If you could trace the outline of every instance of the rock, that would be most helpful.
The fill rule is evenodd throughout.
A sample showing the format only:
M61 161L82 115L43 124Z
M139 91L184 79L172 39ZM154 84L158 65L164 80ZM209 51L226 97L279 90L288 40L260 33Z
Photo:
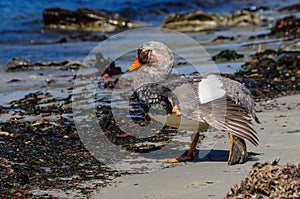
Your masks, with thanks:
M296 36L299 38L300 28L300 18L298 18L295 16L288 16L290 17L286 17L277 21L275 25L271 30L270 36L271 35L273 35L277 37Z
M250 54L250 58L254 60L259 61L265 58L267 58L275 60L278 54L277 51L270 49L266 49L265 51L256 53L257 54L251 55Z
M283 7L277 10L280 12L295 12L300 11L300 4L298 3L299 4L295 4Z
M267 37L274 38L282 38L287 37L290 39L299 39L300 37L300 18L298 18L295 16L289 16L281 19L277 20L276 25L271 28L270 33L265 34L261 34L253 36L250 36L249 39L259 39Z
M106 13L90 9L85 8L81 8L75 11L68 10L59 8L51 8L43 10L43 21L47 28L60 29L68 30L85 31L92 31L111 32L120 30L124 28L138 27L141 24L125 19L117 18L108 16Z
M263 22L267 22L271 20L271 19L265 17L260 15L258 15L250 11L244 10L239 10L235 12L226 16L221 16L219 19L219 24L225 26L242 26L255 25L259 25L263 23Z
M252 92L253 96L260 98L264 98L268 97L270 98L277 97L281 95L291 94L296 93L300 91L300 56L292 53L279 54L273 51L268 50L260 53L258 53L250 58L254 58L241 66L242 69L233 74L233 78L240 81L248 87Z
M256 67L251 69L251 72L253 72L257 73L267 79L272 79L281 77L280 76L280 72L281 71L277 70L278 66L278 64L275 60L267 58L262 58L256 65Z
M115 62L113 62L109 65L110 66L106 68L103 73L103 76L106 75L106 78L109 77L116 75L124 74L123 73L121 69L121 67L117 67L115 64Z
M166 17L163 21L161 25L161 27L171 29L182 32L194 32L198 31L214 29L217 27L218 23L218 19L216 15L211 13L206 13L199 11L195 11L197 12L193 12L185 14L171 14Z
M67 38L66 37L62 37L62 38L55 42L55 43L60 44L66 43L67 42Z
M235 60L241 58L245 57L243 56L245 55L239 54L237 52L233 50L222 50L221 52L216 55L212 57L212 60L219 62L230 61Z
M10 80L6 83L10 83L21 82L23 80L17 79L12 79Z
M300 41L297 42L283 43L279 46L278 51L279 54L286 53L299 53L300 55Z
M103 53L98 52L95 56L96 60L94 66L95 67L98 69L101 74L100 75L105 78L111 77L111 76L123 74L121 67L118 67L116 66L114 61L109 58L103 58L105 57L101 54Z
M215 29L219 26L237 26L256 25L260 25L266 22L271 21L273 19L258 15L251 11L243 10L239 10L235 12L226 16L217 17L214 13L205 13L201 11L192 12L184 14L171 14L166 17L162 22L161 27L171 29L182 32L192 32Z
M212 40L214 42L222 41L226 40L230 40L233 41L234 39L234 37L224 36L220 35L222 36L219 36Z
M71 38L76 39L74 38L79 39L82 41L102 41L108 38L106 37L108 36L101 34L84 34L80 33L82 34L77 33L77 34L74 35L74 33Z
M289 42L287 43L283 43L279 46L278 51L278 55L277 60L279 63L280 64L289 66L289 69L296 67L300 68L300 42ZM297 71L300 72L300 70Z
M6 71L13 71L28 70L32 70L39 69L47 67L55 67L56 69L63 70L68 70L77 69L80 67L86 67L82 62L78 61L69 60L53 61L39 61L34 63L29 60L21 58L11 58L6 64Z
M269 8L264 6L261 6L257 7L254 5L248 8L242 9L250 12L254 12L265 11L269 10Z
M33 64L30 60L22 58L13 58L9 60L6 64L6 70L9 71L14 70L18 70L22 68L26 68L33 65Z

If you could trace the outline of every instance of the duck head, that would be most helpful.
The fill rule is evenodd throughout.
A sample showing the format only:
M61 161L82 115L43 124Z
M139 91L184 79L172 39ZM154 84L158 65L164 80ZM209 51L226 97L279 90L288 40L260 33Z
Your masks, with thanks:
M128 71L136 71L137 77L135 83L138 88L141 84L150 83L155 83L166 80L172 70L174 63L174 59L173 54L169 48L163 43L154 41L150 41L142 44L137 51L136 58L133 64L129 67Z

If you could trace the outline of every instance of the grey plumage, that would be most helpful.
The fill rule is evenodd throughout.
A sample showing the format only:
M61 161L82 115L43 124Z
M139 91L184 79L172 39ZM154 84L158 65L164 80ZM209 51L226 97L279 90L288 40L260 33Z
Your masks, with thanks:
M170 77L171 70L174 64L174 59L170 50L163 44L159 42L147 42L140 47L138 51L139 60L143 64L137 71L137 75L134 86L140 100L149 107L154 107L158 104L163 104L163 107L169 105L178 107L182 115L202 123L207 123L216 128L227 132L249 141L254 145L258 145L258 137L256 132L253 128L252 120L259 122L255 114L254 107L254 100L249 90L242 84L236 81L220 76L216 76L218 84L220 81L220 89L225 91L225 95L212 100L206 103L201 102L201 89L199 93L199 83L209 78L209 75L204 75L196 74L188 76L180 76ZM148 89L151 89L151 95L146 95ZM153 96L162 96L157 100L153 99ZM217 91L211 90L212 95ZM161 100L166 100L166 103L162 103ZM170 108L168 106L168 114ZM168 89L162 89L163 87Z

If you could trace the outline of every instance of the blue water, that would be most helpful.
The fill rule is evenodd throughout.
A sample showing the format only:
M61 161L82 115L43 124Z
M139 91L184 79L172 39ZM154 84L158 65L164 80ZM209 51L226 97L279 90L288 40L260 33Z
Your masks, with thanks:
M13 57L21 57L31 59L32 61L69 59L78 60L85 56L87 51L97 44L90 42L82 42L82 48L70 51L73 45L78 45L67 42L67 44L53 44L65 35L54 31L45 30L42 19L42 11L47 8L58 7L71 10L75 10L79 8L89 8L103 11L133 20L142 21L154 26L158 26L166 15L170 13L200 10L207 12L213 12L219 15L224 15L239 9L245 8L265 6L274 9L297 2L296 0L286 0L283 5L281 0L270 1L264 0L247 1L225 0L212 0L208 1L200 0L185 1L181 0L153 0L149 1L131 0L58 0L54 1L46 0L0 0L0 70L9 59Z
M168 0L158 0L146 1L132 0L130 1L114 0L105 1L101 0L59 0L54 1L40 0L35 0L31 1L27 0L0 0L0 70L4 68L4 64L12 57L20 57L29 59L35 61L59 60L63 59L82 60L87 54L97 43L89 42L82 42L81 47L77 49L77 44L72 43L62 44L53 44L66 35L53 31L45 30L42 19L42 11L47 8L59 7L64 9L75 10L79 8L89 8L104 11L110 13L120 13L117 15L135 20L145 21L154 25L158 25L167 13L159 14L143 14L144 9L146 11L150 9L149 4L156 4L153 9L158 9L162 2L166 2ZM180 10L172 9L176 11Z
M0 19L1 23L0 28L0 41L2 44L5 40L22 39L21 33L39 34L39 30L43 29L42 16L42 11L47 8L58 7L71 10L75 10L79 8L89 8L109 12L118 13L118 15L135 20L145 21L155 25L159 25L161 21L168 13L181 12L200 10L207 12L213 12L219 15L223 15L241 8L249 8L252 6L266 6L279 8L281 4L281 0L276 0L271 2L265 1L252 1L252 3L248 1L220 0L213 0L209 1L199 0L189 1L177 0L173 1L169 0L153 0L149 1L131 0L70 0L58 0L54 1L46 0L0 0ZM295 0L289 0L285 3L292 2ZM178 3L182 3L179 6Z
M109 0L105 1L99 0L72 0L74 1L66 0L53 1L45 0L35 0L31 1L27 0L0 0L0 15L1 25L0 30L1 32L11 30L25 30L29 27L33 28L37 28L42 26L42 11L47 8L58 7L71 10L75 10L79 8L88 8L110 12L114 12L119 13L125 17L127 17L138 20L155 21L158 17L148 16L142 15L143 10L153 10L161 8L164 3L170 1L166 0L156 0L146 1L132 0L128 1L120 0ZM184 8L172 9L172 5L170 11L180 11L189 10ZM176 1L172 1L173 3L181 1L177 0Z
M76 60L83 61L92 49L100 43L98 42L84 41L70 41L60 44L54 42L66 36L61 31L45 30L42 19L42 13L45 8L59 7L64 9L75 10L79 8L89 8L104 11L111 14L118 13L119 16L147 23L151 25L158 26L166 15L170 13L185 12L199 10L206 12L212 12L218 15L225 15L236 10L245 8L265 6L273 10L295 3L300 0L287 0L283 2L279 0L268 1L268 0L243 1L233 0L208 0L210 1L198 0L187 1L181 0L155 0L147 1L133 0L129 1L115 0L106 1L102 0L59 0L54 1L38 0L0 0L0 77L1 81L0 88L0 105L8 103L13 99L20 99L27 93L43 89L47 92L63 94L68 95L67 88L72 86L67 75L74 75L69 71L60 71L49 68L41 70L33 71L5 72L5 63L12 58L19 57L28 59L33 62L42 61L69 60ZM257 34L262 31L269 31L269 26L264 29L251 28L247 30L230 28L222 31L192 33L188 35L195 39L201 44L203 44L210 55L216 55L221 49L227 48L243 52L245 54L252 54L258 49L255 47L250 48L243 47L244 41L240 41L244 34L246 39L249 35ZM216 37L221 35L238 37L238 42L218 44L218 43L213 44L209 41ZM232 73L239 68L242 62L231 63L229 68L227 63L217 65L222 73ZM128 67L134 58L134 54L130 57L115 63L120 66L124 72ZM191 60L198 60L203 57L189 48L184 50ZM61 77L58 82L62 82L60 86L56 85L52 88L47 87L46 80ZM193 72L193 67L186 65L176 69L181 73ZM123 48L130 46L132 49L132 40L122 41ZM276 49L277 45L269 45L265 44L264 48ZM8 82L14 79L22 80L13 84ZM148 38L147 35L139 33L136 35ZM104 33L109 37L117 33ZM271 16L275 16L274 12Z

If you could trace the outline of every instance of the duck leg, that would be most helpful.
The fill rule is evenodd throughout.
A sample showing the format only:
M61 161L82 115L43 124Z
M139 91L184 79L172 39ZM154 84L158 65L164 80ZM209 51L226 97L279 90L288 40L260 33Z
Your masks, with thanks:
M189 149L186 153L181 156L177 158L167 158L159 160L161 162L177 163L181 162L190 161L194 159L196 155L196 148L199 138L199 132L197 131L193 136L192 142Z
M190 146L189 150L186 155L183 155L178 158L177 159L178 162L189 161L194 159L196 155L196 148L199 138L199 132L197 131L198 132L194 133L191 145Z
M240 164L244 163L247 157L247 149L246 145L245 140L233 135L230 133L228 133L228 134L230 141L230 149L228 159L228 165Z

